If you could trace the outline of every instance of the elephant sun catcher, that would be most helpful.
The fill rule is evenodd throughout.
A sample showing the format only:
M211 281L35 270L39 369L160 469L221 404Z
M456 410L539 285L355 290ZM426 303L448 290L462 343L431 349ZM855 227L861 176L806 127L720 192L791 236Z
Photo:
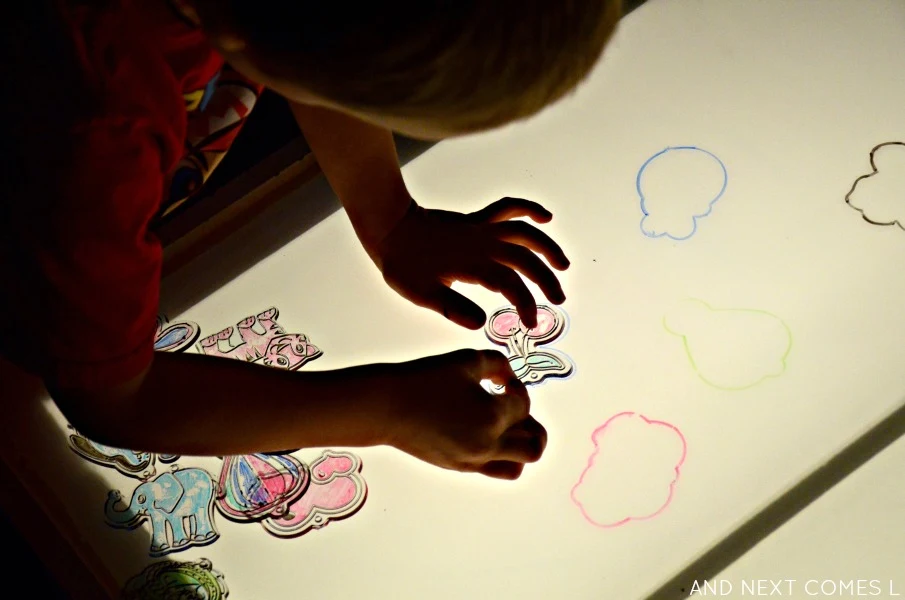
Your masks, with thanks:
M150 556L159 557L191 547L211 544L218 539L219 533L214 526L213 513L214 481L207 471L197 468L181 469L174 467L172 471L164 473L151 480L143 482L134 489L130 498L126 500L118 490L110 490L104 509L105 519L113 528L134 529L146 521L150 521L152 530Z
M223 457L219 478L202 469L168 464L185 457L117 448L97 443L73 430L69 438L70 448L82 457L139 481L129 497L117 490L109 492L104 509L105 521L114 528L135 529L147 523L151 529L150 557L159 557L217 541L220 536L214 521L216 513L232 521L256 523L273 536L284 538L296 537L352 515L361 510L367 495L367 486L361 474L361 459L353 453L327 450L308 463L291 455L291 451ZM245 361L288 370L296 370L322 355L322 351L310 342L305 334L288 333L277 321L279 309L272 307L198 341L201 327L191 322L169 323L165 317L158 318L155 351L182 352L192 348L199 353Z

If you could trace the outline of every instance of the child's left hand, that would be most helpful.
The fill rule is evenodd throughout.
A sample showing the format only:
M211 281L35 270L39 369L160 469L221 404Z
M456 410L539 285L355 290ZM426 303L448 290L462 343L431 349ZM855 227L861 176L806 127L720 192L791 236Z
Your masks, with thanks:
M518 272L537 284L550 302L560 305L566 299L556 274L536 255L541 254L556 270L566 270L569 262L559 245L533 225L512 219L526 216L538 223L550 222L552 214L536 202L513 198L504 198L476 212L467 214L422 208L413 202L410 210L370 252L388 284L401 295L417 305L434 310L461 326L476 330L484 325L487 316L478 305L450 288L454 281L481 285L492 291L500 292L516 309L527 327L536 326L536 302Z

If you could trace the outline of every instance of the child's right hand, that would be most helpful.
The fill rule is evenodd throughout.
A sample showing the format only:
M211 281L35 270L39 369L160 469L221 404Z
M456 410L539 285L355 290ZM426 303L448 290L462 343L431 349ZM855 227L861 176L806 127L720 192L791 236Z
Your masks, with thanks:
M408 454L443 468L478 473L502 479L515 479L520 476L525 464L539 460L546 446L547 434L543 426L530 415L530 400L525 386L516 378L504 354L491 350L461 350L395 365L392 370L390 388L395 397L389 432L389 443ZM503 394L491 394L481 384L486 379L506 387Z
M51 394L62 412L80 433L99 443L122 448L139 448L150 452L204 456L284 452L285 448L392 446L439 467L507 479L518 479L526 463L539 460L546 446L546 430L529 415L529 396L500 351L461 350L403 363L363 365L327 371L288 371L235 360L196 354L159 352L142 377L112 389L54 390ZM505 394L492 394L481 385L486 379L505 387ZM148 403L153 403L162 410L147 412ZM184 417L174 420L168 416L178 413Z

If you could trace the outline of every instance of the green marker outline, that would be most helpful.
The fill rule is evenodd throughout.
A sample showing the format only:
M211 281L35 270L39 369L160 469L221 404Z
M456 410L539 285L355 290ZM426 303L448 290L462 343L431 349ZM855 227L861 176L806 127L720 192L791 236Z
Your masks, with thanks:
M739 391L749 389L764 382L768 379L779 377L787 370L787 359L792 349L793 339L791 330L782 318L768 311L759 309L733 308L715 308L703 300L696 298L687 298L688 301L698 302L712 312L746 312L769 316L778 320L786 331L788 342L786 350L781 359L782 369L779 373L766 375L755 382L747 385L733 387L720 385L708 380L699 369L690 350L687 336L670 329L667 324L667 315L663 316L662 321L663 327L668 333L682 338L684 350L693 369L700 379L712 387L726 391Z

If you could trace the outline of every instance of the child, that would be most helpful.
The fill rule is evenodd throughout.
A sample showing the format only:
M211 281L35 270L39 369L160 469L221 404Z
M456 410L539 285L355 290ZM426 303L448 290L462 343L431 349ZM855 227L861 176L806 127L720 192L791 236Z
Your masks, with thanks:
M433 140L483 130L530 116L572 90L592 68L619 20L617 0L391 0L356 4L268 0L37 0L20 4L4 26L3 80L16 91L6 93L2 265L4 278L0 354L40 378L65 416L81 433L103 444L177 454L228 455L301 447L389 445L441 467L513 480L544 452L546 430L530 416L528 394L499 352L464 350L399 364L374 364L333 371L288 372L200 355L153 353L162 248L147 228L173 190L175 167L185 164L186 134L225 63L249 81L277 91L290 101L302 130L369 256L398 294L467 328L480 329L486 317L480 307L448 287L455 280L484 285L514 304L525 323L533 326L535 301L518 273L537 283L551 303L566 300L555 274L537 255L561 271L569 262L556 242L516 217L547 223L553 215L531 201L506 198L470 215L422 208L409 196L401 177L391 132ZM506 386L506 393L491 397L479 383L486 378Z

